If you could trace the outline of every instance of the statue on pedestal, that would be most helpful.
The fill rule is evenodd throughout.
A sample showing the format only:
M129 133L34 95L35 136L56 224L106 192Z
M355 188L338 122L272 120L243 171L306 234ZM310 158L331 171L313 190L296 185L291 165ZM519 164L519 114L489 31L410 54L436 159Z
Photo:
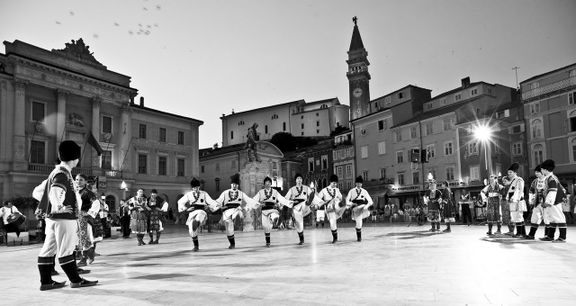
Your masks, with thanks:
M261 161L258 157L257 152L257 148L256 141L258 141L258 135L256 130L257 130L258 125L259 124L255 123L248 130L247 139L248 139L245 146L245 149L247 149L248 157L248 161L250 162L257 161L255 162L259 162Z

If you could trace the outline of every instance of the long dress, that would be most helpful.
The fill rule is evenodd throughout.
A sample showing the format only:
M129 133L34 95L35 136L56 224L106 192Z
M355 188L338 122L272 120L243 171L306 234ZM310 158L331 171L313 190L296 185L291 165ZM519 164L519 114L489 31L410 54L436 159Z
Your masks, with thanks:
M498 184L494 186L490 185L485 187L482 191L483 197L487 203L486 212L487 223L498 223L502 222L503 211L501 203L502 193L504 189L501 185ZM507 214L509 219L509 211Z
M428 218L429 222L439 222L441 221L440 216L440 202L442 199L442 193L438 190L427 190L425 196L425 203L427 203L428 207Z
M452 199L452 193L450 189L446 188L442 190L442 198L444 202L443 210L442 214L445 222L455 222L456 209L456 205Z
M131 216L130 227L133 233L138 234L147 234L147 212L145 209L147 199L144 197L138 198L134 197L129 200L129 208L131 211Z

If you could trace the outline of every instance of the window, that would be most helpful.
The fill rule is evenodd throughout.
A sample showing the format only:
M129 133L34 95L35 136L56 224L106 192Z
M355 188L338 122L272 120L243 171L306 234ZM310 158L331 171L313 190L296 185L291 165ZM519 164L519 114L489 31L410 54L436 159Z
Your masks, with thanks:
M366 145L367 146L362 146L361 149L361 158L366 159L364 158L368 158L368 146Z
M268 134L268 125L265 125L265 134Z
M521 125L517 125L512 128L512 133L517 134L522 132L522 128Z
M433 123L431 122L427 123L425 125L426 132L426 135L432 135L433 133Z
M158 174L163 176L167 175L167 157L165 156L159 156L158 161Z
M538 88L539 88L539 84L538 82L534 82L530 84L531 89L534 90Z
M383 131L386 127L385 120L379 120L378 123L378 129L379 131Z
M569 104L572 105L576 104L576 91L569 93L568 96L569 100Z
M142 139L146 139L146 125L144 124L139 124L139 138Z
M574 163L576 163L576 138L573 138L571 142L572 161Z
M541 138L543 133L542 134L543 127L542 120L538 119L534 119L536 120L533 120L531 125L532 127L532 138L534 139Z
M413 185L418 185L420 184L419 180L420 176L420 173L418 172L412 172L412 181Z
M217 192L220 191L220 178L215 178L215 187Z
M351 164L347 164L345 170L345 177L350 178L348 177L352 177L352 166Z
M45 164L46 160L46 145L44 141L36 141L32 140L30 144L31 145L30 152L30 163L37 164Z
M286 122L283 122L283 131L286 131Z
M398 180L398 185L404 185L405 181L404 179L404 175L403 173L399 173L397 174Z
M385 179L386 177L386 168L380 168L380 179Z
M45 104L41 102L32 102L32 121L39 122L43 122L45 117Z
M102 133L107 134L111 134L112 132L112 117L106 116L102 116Z
M184 175L185 177L185 159L182 158L178 158L177 161L177 176L183 177Z
M521 142L517 142L512 144L512 154L516 156L521 156L522 154L522 144Z
M164 128L159 128L159 142L166 142L166 129Z
M411 139L413 139L417 138L417 130L415 126L413 127L411 127L410 130L411 135Z
M105 169L106 170L111 170L112 168L112 151L111 151L106 150L102 152L101 159L101 168Z
M540 106L539 102L535 102L531 104L530 105L530 113L532 114L536 114L540 112Z
M317 134L319 134L320 130L317 129L316 132L317 130Z
M533 158L534 164L538 165L542 163L544 159L544 150L543 145L539 144L537 144L533 146Z
M453 130L455 127L455 118L447 118L443 120L443 125L444 131Z
M428 158L434 158L435 156L435 144L430 144L426 146L426 150L428 155Z
M400 164L404 162L404 152L402 151L397 151L396 153L397 159L397 163Z
M471 92L472 97L473 96L478 94L478 93L477 89L472 89Z
M343 178L344 177L343 174L344 171L343 166L339 166L337 167L336 168L336 173L339 178Z
M480 167L478 166L471 166L470 169L470 180L472 181L476 181L480 180Z
M571 117L569 118L570 124L570 132L576 132L576 111L575 111L570 114Z
M461 100L461 94L457 94L456 96L455 94L455 101L457 101Z
M276 114L275 114L272 116L272 120L277 119L278 119L278 115Z
M469 155L478 155L479 153L478 143L474 141L468 144L468 151Z
M316 126L319 127L320 126L320 122L318 121L316 121Z
M220 167L219 163L215 163L215 171L218 172L220 171Z
M184 132L182 131L178 131L178 145L184 145Z
M362 176L364 181L368 181L368 172L369 171L365 170L363 171L362 172Z
M403 141L402 140L401 130L399 129L394 132L396 141L397 142Z
M234 131L230 131L230 139L234 139Z
M453 167L450 167L446 168L446 180L449 181L453 181L454 179L454 169Z
M444 150L445 156L449 156L453 154L453 142L451 141L449 142L444 143Z
M238 122L238 126L241 126L245 124L245 122L241 120L241 121Z
M201 167L201 173L205 173L205 167L203 164Z
M507 117L511 116L510 115L510 113L508 109L507 109L503 111L501 111L496 113L496 117L497 119L501 119Z
M309 172L313 172L314 170L314 158L312 157L310 158L308 158L308 170Z
M147 172L147 155L143 154L139 154L138 157L138 173L141 174L146 174Z
M322 168L320 169L324 170L327 170L328 168L328 156L326 155L322 155L321 158L321 162Z
M403 93L401 92L399 93L398 94L398 99L402 99L403 97Z
M301 126L302 129L304 129L304 123L302 123Z
M385 154L386 152L386 143L384 142L379 142L378 145L378 154L381 155Z

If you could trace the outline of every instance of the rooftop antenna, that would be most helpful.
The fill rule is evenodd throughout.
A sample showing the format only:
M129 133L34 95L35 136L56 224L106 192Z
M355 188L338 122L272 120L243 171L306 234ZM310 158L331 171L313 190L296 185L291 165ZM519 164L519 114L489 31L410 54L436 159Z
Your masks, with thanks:
M517 72L520 67L516 66L511 69L515 71L516 83L516 88L519 89L518 77L518 73Z

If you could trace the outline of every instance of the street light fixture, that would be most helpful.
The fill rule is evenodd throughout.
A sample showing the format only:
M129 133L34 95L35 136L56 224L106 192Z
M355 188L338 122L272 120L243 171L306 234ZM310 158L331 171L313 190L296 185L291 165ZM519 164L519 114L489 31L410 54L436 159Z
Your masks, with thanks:
M475 139L482 143L484 147L484 152L485 164L487 172L487 176L492 175L491 144L493 136L493 128L489 124L485 123L480 123L473 128L473 135Z

